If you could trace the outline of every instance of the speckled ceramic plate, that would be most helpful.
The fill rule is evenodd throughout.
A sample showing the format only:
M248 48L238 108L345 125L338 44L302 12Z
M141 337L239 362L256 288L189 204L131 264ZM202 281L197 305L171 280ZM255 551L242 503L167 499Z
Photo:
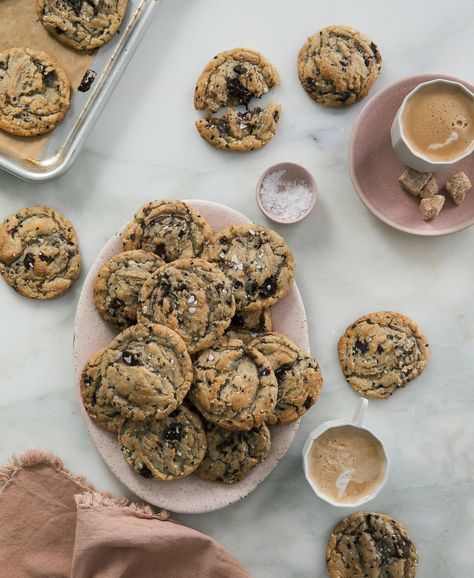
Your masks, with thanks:
M93 285L97 274L105 261L122 250L121 239L122 229L112 237L100 252L85 281L77 307L74 332L74 355L75 377L78 400L92 438L100 454L115 475L135 494L147 502L174 512L187 513L200 513L219 509L243 498L256 488L271 472L286 453L292 441L298 426L298 422L271 428L272 443L270 452L266 460L249 473L245 479L233 485L204 481L193 475L178 481L162 481L146 479L135 473L125 462L115 436L99 428L89 417L83 407L79 392L81 371L92 353L108 344L119 331L104 321L96 312L93 300ZM295 283L288 296L271 309L274 329L285 334L304 350L309 351L308 333L304 305ZM249 219L237 211L216 203L194 200L187 201L205 217L215 232L228 225L250 223Z
M391 126L397 111L405 96L419 84L437 78L443 78L457 81L474 90L473 86L463 80L444 75L422 75L404 79L378 92L363 108L354 126L349 146L348 157L349 170L355 189L364 205L378 218L389 225L399 230L421 236L438 236L457 232L474 224L474 190L469 191L464 202L458 208L447 196L445 205L437 218L429 222L423 221L418 210L418 200L401 188L398 179L404 170L391 145ZM448 169L434 173L440 188L451 175L463 170L474 184L474 155L471 155Z

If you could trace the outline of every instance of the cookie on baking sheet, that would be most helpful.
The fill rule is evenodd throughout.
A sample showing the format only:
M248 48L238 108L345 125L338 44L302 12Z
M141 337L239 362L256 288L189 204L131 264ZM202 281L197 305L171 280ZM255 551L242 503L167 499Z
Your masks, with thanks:
M138 473L144 477L162 480L170 480L179 479L192 473L198 467L205 455L207 446L205 431L199 416L184 406L180 406L163 420L158 421L153 419L139 422L130 420L126 420L120 430L118 438L121 449L128 464Z
M102 384L106 396L113 406L125 417L136 420L163 419L172 412L181 404L191 385L193 373L191 360L183 340L174 331L161 325L151 324L137 324L126 329L116 337L104 351L101 366Z
M102 383L101 368L102 358L105 348L96 352L91 356L83 370L80 382L80 392L84 406L89 415L97 425L106 430L116 434L124 420L123 416L112 406L105 393Z
M196 126L201 137L213 146L219 149L231 151L246 152L260 149L272 139L277 129L281 111L281 106L277 104L270 104L264 108L257 107L241 112L228 108L225 114L221 116L213 116L196 121Z
M80 267L79 247L75 231L69 220L53 209L42 206L33 206L22 209L6 218L0 226L0 272L8 284L21 295L33 299L46 300L58 297L68 290L79 275Z
M418 553L408 532L402 524L385 514L361 512L356 512L341 520L332 531L326 552L327 567L330 578L365 578L369 576L373 578L415 578L418 561Z
M63 120L70 103L71 90L69 78L54 57L44 52L26 48L10 48L0 54L0 129L16 136L29 136L38 135L50 132Z
M428 344L425 336L417 324L403 314L389 311L382 311L363 316L348 327L339 341L338 350L340 364L346 379L353 389L365 397L374 398L388 398L399 388L403 387L422 372L429 358Z
M123 328L135 323L137 319L137 311L139 294L145 280L159 267L165 263L161 258L152 253L141 250L132 250L115 255L103 265L96 279L94 286L94 300L97 311L103 319Z
M271 444L270 432L265 424L257 428L253 428L248 431L230 431L206 422L207 452L196 473L200 478L212 481L218 481L228 484L239 482L256 466L262 462L267 457Z
M218 266L231 281L238 311L250 312L268 307L285 297L289 292L294 280L295 272L295 262L292 254L283 238L275 232L264 227L253 224L229 226L219 231L206 246L203 257Z
M291 340L281 333L271 332L258 336L248 344L263 354L270 363L278 383L278 392L277 403L274 410L267 420L268 425L293 422L300 417L318 400L323 381L319 367L315 359L296 346Z
M247 106L253 97L259 98L273 87L280 85L280 79L277 71L263 55L253 50L241 48L236 48L218 54L208 63L198 79L195 89L194 104L196 110L205 110L211 112L217 112L221 107L240 105Z
M167 262L173 261L180 258L190 258L200 256L205 244L212 236L212 230L201 214L183 201L161 200L148 203L139 208L130 222L127 226L123 235L123 245L124 251L135 249L142 249L156 254Z
M196 358L194 364L194 380L188 396L191 401L207 421L229 430L250 430L263 424L273 412L276 403L278 386L269 362L256 350L247 346L241 340L228 340L203 351Z
M159 268L143 285L140 295L140 307L138 311L138 321L160 323L171 328L181 336L192 354L212 345L227 329L235 312L235 303L230 282L218 267L201 259L180 259Z
M336 25L325 28L310 36L300 51L298 57L298 74L301 84L310 97L324 105L337 108L350 105L365 97L377 79L381 69L382 59L377 47L367 36L348 26Z
M82 51L96 49L111 39L117 32L127 9L128 0L36 0L38 18L47 30L59 41L77 50Z
M235 314L228 329L225 334L226 338L239 339L245 343L248 343L258 335L258 334L272 331L272 317L269 309L262 309L244 313L246 312L239 312Z

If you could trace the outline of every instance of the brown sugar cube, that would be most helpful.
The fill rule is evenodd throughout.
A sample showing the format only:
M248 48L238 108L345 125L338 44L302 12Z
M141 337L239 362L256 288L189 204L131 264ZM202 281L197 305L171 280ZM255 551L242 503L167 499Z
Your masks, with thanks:
M423 188L427 183L432 176L432 172L426 173L419 172L414 169L410 168L406 168L403 174L398 179L403 188L411 194L415 196L418 196Z
M456 205L460 205L464 201L467 191L471 188L471 184L469 179L465 173L461 171L449 178L445 185L446 190Z
M438 215L441 210L443 206L445 201L445 197L441 195L433 195L435 196L425 198L420 201L419 210L421 214L423 220L428 221L434 219Z
M438 185L435 177L433 175L427 182L426 184L421 190L419 194L420 198L424 199L425 198L431 197L437 194L438 194Z

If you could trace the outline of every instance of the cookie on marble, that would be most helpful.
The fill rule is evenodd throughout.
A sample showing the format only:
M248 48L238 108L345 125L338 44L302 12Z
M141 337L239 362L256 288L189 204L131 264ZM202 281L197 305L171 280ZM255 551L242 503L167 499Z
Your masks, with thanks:
M183 401L191 385L193 374L192 363L184 343L177 333L165 326L153 324L137 324L121 332L104 351L100 368L104 392L111 404L125 417L140 421L148 419L162 420L176 409Z
M167 262L173 261L180 258L190 258L200 256L206 243L212 236L212 231L209 225L198 211L182 201L161 200L148 203L139 208L130 222L127 226L123 235L123 245L124 251L135 249L142 249L157 255Z
M228 108L225 114L218 117L213 115L195 122L196 126L201 137L214 147L223 150L242 152L247 152L260 149L270 141L276 133L281 111L281 105L272 103L264 108L257 107L241 112Z
M102 386L102 381L101 368L102 358L105 348L94 353L88 361L82 372L80 382L80 393L85 408L90 417L97 425L106 430L113 433L118 432L124 420L123 416L114 408L108 399Z
M226 338L239 339L245 343L248 343L259 334L273 331L272 330L272 317L269 309L261 309L249 312L239 312L235 314L228 329L225 334Z
M134 421L126 420L120 430L118 438L123 455L129 465L138 473L146 478L154 478L160 480L176 480L193 473L203 460L207 448L206 435L201 421L198 415L184 406L180 406L163 420Z
M238 311L248 312L266 308L284 298L289 292L293 283L295 274L295 262L292 254L283 238L275 232L262 226L251 224L229 226L219 231L206 246L203 257L218 266L231 281Z
M248 431L265 423L272 413L276 405L278 386L270 364L263 355L253 348L246 346L242 341L230 339L201 352L196 358L194 364L194 379L189 394L190 400L206 420L224 429Z
M299 79L304 89L312 99L324 105L337 108L349 106L365 97L376 81L381 70L382 60L380 53L376 45L364 34L348 26L337 25L327 27L310 36L299 52L297 66Z
M71 92L70 82L66 74L54 57L44 52L25 48L10 48L0 54L0 129L16 136L30 136L48 133L61 123L69 107Z
M50 208L42 206L33 206L22 209L6 218L0 226L0 272L8 284L20 294L26 297L39 300L48 300L58 297L68 291L80 273L80 257L77 236L71 223L60 213Z
M230 282L218 267L201 259L180 259L161 267L147 279L143 285L139 299L138 321L143 322L150 322L162 324L171 328L183 338L191 355L211 345L222 336L228 327L235 312L235 303Z
M465 173L462 171L452 176L446 181L445 186L447 192L453 201L456 205L460 205L464 201L467 191L471 189L471 184L469 179Z
M241 481L252 469L265 460L269 452L271 444L270 432L265 424L257 428L253 428L248 431L230 431L206 422L205 426L207 442L207 452L196 473L202 479L232 484Z
M429 350L426 338L419 326L405 315L389 311L366 314L348 327L339 341L338 352L341 367L347 381L356 392L368 398L387 398L400 388L404 387L413 379L423 372L429 357Z
M141 250L132 250L115 255L103 265L96 279L94 286L94 300L96 308L101 317L119 327L124 328L136 322L137 318L138 299L143 284L157 268L164 264L163 260L155 254Z
M194 99L195 110L205 110L213 113L226 106L244 105L247 107L253 97L259 98L275 86L280 85L280 79L277 71L263 55L253 50L241 48L237 48L219 53L209 62L201 74L196 85Z
M378 513L356 512L341 520L332 531L326 552L327 567L330 578L365 578L369 576L373 578L415 578L418 561L418 552L406 528L399 522L387 515Z
M398 179L402 187L408 192L414 196L420 196L421 191L425 187L432 177L432 172L420 172L414 169L407 167L403 173Z
M424 198L421 199L419 206L419 211L423 220L426 221L430 221L436 218L440 212L444 205L445 201L445 197L441 195L436 194L436 195Z
M101 46L111 39L117 32L125 14L128 2L127 0L36 0L37 12L39 19L48 32L62 43L79 51L92 50Z
M278 383L278 393L277 402L274 410L267 420L268 425L273 425L292 422L298 419L318 400L323 382L319 366L315 359L296 346L291 340L281 333L271 332L258 336L248 344L264 355L270 363Z

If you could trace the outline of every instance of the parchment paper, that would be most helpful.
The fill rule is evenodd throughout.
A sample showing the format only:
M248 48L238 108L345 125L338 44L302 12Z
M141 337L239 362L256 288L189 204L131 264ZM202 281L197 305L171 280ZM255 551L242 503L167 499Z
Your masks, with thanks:
M36 0L0 0L0 52L12 47L21 47L42 50L54 56L65 71L70 79L73 92L76 91L85 73L90 67L95 55L95 51L81 53L69 48L58 41L46 31L38 18L36 10ZM34 137L15 137L0 130L0 153L24 159L37 160L51 133Z

